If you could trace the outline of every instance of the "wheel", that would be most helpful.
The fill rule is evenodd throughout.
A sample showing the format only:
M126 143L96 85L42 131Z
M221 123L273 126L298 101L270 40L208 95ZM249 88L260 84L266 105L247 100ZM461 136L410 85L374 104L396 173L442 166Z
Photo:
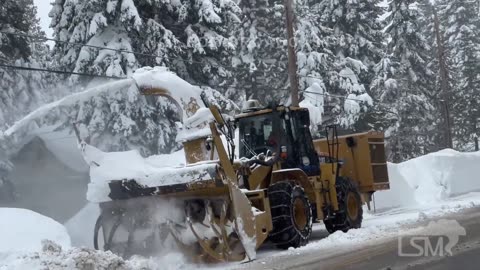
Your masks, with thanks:
M279 248L286 249L292 247L296 248L307 244L312 231L312 215L311 206L305 193L301 186L292 181L285 181L271 185L268 189L268 195L271 208L273 228L269 235L269 239Z
M324 220L325 227L329 233L333 233L339 230L346 232L350 229L360 228L363 218L363 214L362 203L360 195L358 189L354 183L348 179L342 177L338 177L336 184L337 198L339 206L339 211L332 216Z

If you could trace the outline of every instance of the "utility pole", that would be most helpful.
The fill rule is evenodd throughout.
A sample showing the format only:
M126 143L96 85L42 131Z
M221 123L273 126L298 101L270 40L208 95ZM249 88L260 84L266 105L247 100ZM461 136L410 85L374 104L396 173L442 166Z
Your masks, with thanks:
M293 25L294 19L293 4L293 0L285 0L286 21L287 33L288 55L288 68L289 78L291 89L291 96L292 106L299 106L299 82L297 74L297 59L295 50L294 29Z
M440 31L440 24L436 8L435 6L432 6L434 18L434 24L437 47L437 55L439 64L439 68L441 84L441 105L443 108L444 113L445 133L445 146L448 148L453 148L453 142L452 137L450 116L449 105L449 96L448 76L448 72L445 59L445 50L442 37Z

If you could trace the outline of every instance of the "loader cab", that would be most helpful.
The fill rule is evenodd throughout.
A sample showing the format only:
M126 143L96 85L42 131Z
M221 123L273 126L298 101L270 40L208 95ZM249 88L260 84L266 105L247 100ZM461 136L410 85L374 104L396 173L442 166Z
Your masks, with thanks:
M237 116L236 120L239 131L239 151L240 157L250 158L257 154L263 153L267 155L275 155L279 156L282 169L301 168L308 176L319 175L320 171L318 155L314 147L309 127L310 123L308 108L285 107L281 106L274 109L259 109L245 112Z

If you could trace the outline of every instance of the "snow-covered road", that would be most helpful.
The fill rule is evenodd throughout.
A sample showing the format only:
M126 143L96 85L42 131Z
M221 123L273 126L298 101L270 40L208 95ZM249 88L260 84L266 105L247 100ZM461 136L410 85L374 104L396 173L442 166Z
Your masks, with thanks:
M425 217L415 223L409 223L383 230L380 235L375 233L367 237L362 237L363 234L355 233L359 237L354 239L348 239L340 237L341 240L336 243L326 240L332 236L323 239L327 234L319 230L315 238L321 239L304 248L285 252L283 255L271 254L248 264L236 265L231 269L353 269L439 269L446 270L453 269L452 265L464 266L458 269L478 269L480 246L480 207L475 207L436 217ZM457 222L466 231L466 235L459 238L459 242L452 249L452 254L448 256L431 255L413 256L400 256L399 237L403 235L404 239L408 239L408 235L428 235L432 224L440 224L446 220ZM441 226L438 233L448 235L449 226ZM436 246L437 236L430 235L431 242ZM320 246L323 241L324 245Z

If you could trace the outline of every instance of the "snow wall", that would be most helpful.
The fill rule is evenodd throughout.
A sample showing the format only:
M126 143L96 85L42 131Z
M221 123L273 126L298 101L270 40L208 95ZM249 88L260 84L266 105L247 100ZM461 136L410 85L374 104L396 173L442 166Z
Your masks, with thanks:
M449 149L416 158L399 164L389 164L388 168L390 180L390 190L377 192L375 194L376 209L400 207L413 207L434 204L454 196L474 191L480 191L480 181L479 177L480 169L480 152L462 153Z

